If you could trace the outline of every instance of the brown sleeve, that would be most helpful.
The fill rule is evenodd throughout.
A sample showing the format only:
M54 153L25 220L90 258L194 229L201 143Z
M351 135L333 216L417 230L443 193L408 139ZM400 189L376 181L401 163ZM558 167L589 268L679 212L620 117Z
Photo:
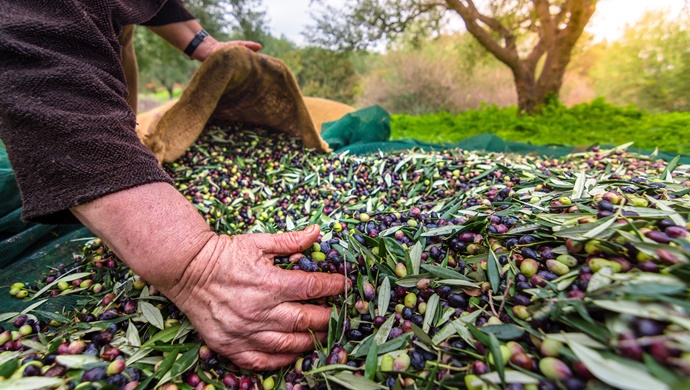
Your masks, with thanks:
M195 19L193 15L188 11L182 2L182 0L168 0L154 17L146 22L141 24L145 26L161 26Z
M104 7L72 0L53 0L53 6L46 6L43 1L8 0L0 2L0 136L6 145L11 164L15 171L23 202L23 219L44 223L74 223L78 220L69 212L70 208L125 189L153 182L171 182L154 157L137 138L135 131L135 116L125 100L126 90L122 68L119 61L119 45L111 22L94 12Z

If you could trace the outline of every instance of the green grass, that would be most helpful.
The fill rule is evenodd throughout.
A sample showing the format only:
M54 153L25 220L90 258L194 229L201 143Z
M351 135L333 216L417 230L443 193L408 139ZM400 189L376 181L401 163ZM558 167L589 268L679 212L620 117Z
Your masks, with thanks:
M650 114L632 107L619 107L606 103L602 98L591 102L574 106L570 108L562 106L549 106L544 108L542 115L517 117L515 107L501 108L490 106L456 115L443 112L435 114L415 116L405 115L392 115L392 139L412 138L424 141L437 143L454 142L477 134L492 133L506 140L532 143L540 145L557 144L575 146L598 144L620 145L629 142L635 142L635 147L645 149L657 149L673 153L690 154L690 112Z
M163 104L170 100L168 92L164 89L161 89L154 92L145 92L139 93L139 99L151 99ZM178 98L181 96L183 89L177 88L173 90L173 94L174 98Z

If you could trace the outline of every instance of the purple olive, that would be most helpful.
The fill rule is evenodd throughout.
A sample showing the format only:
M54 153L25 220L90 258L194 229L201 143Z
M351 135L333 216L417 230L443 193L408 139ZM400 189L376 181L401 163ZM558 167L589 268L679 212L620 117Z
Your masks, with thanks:
M91 369L84 372L81 378L83 382L96 382L105 379L107 375L107 367L96 367Z
M662 232L660 231L653 230L646 232L644 235L648 238L659 243L666 244L670 242L671 240L669 236Z

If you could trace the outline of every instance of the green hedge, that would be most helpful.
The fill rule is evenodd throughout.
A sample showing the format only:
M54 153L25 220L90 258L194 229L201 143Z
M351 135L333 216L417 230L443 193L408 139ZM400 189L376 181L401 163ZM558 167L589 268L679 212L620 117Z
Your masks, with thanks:
M404 115L392 115L392 139L412 138L435 143L454 142L478 134L493 133L506 140L525 142L542 145L555 144L578 146L600 143L614 145L635 142L635 147L646 149L658 149L674 153L690 154L690 112L683 112L652 114L639 110L633 106L623 107L614 106L601 99L567 108L561 105L546 106L541 115L517 117L517 107L500 108L493 106L487 106L477 110L470 110L458 115L442 112L434 114L416 116Z

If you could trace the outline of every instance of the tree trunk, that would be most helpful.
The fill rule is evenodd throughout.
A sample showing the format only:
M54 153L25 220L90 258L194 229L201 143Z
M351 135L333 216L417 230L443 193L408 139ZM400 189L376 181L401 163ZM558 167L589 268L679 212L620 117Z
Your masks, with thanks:
M518 98L518 115L528 114L529 115L539 111L539 106L545 102L544 96L539 95L534 70L529 69L521 60L520 68L512 70Z
M532 26L536 26L539 39L526 57L519 57L515 32L501 24L497 18L481 14L472 0L446 0L447 7L455 11L463 18L468 32L474 36L483 47L512 70L518 96L519 115L539 113L540 107L553 98L557 98L563 83L566 68L571 59L572 50L595 10L597 0L565 0L560 6L560 11L555 14L551 13L552 4L546 0L532 0L535 17ZM546 55L541 74L536 78L537 63Z
M174 97L174 85L169 85L171 86L166 85L165 87L167 91L169 94L169 100L172 100Z

